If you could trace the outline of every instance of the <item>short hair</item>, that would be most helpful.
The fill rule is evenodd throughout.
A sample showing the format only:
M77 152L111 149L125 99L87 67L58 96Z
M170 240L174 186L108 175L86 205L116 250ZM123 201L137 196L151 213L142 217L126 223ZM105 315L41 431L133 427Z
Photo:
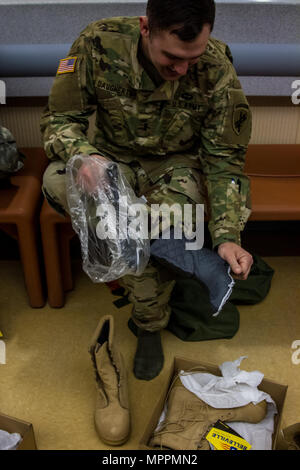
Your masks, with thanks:
M212 31L215 19L215 4L214 0L148 0L146 11L148 22L150 35L159 31L168 30L174 26L176 27L171 32L171 34L175 34L183 41L191 41L195 39L202 30L205 24L209 24L211 32Z

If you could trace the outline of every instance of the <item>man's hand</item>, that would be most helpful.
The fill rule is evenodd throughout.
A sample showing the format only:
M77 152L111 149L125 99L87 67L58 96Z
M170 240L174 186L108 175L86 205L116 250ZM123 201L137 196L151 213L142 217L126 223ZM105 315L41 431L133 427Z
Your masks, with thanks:
M231 268L234 278L242 280L246 280L249 274L251 267L253 263L253 259L251 255L245 250L235 243L231 242L226 242L218 245L218 253L221 258L228 262Z
M90 194L94 193L99 187L101 181L105 176L107 165L110 161L110 160L97 154L93 154L89 157L94 157L95 161L93 159L89 158L87 162L83 162L78 172L77 177L77 183L81 186L83 190ZM96 160L100 160L100 165Z

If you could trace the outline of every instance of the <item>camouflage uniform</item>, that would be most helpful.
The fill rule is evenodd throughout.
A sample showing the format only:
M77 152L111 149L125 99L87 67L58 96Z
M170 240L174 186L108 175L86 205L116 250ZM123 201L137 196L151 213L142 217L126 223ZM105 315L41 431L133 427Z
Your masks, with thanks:
M149 203L202 203L206 200L209 216L209 228L214 248L222 242L231 241L240 244L240 234L250 214L249 180L243 173L245 155L251 132L251 115L248 104L233 66L230 50L223 42L210 37L205 53L185 76L175 81L164 81L159 85L155 84L138 60L140 32L138 17L120 17L101 20L90 24L73 44L68 56L67 69L60 65L52 88L48 106L42 117L41 125L46 153L52 161L45 174L43 189L50 202L67 210L64 185L64 164L72 156L79 153L102 155L119 162L122 168L138 195L145 195ZM134 319L137 324L151 330L159 329L167 324L170 311L167 303L174 283L162 284L157 269L150 263L142 277L125 276L121 281L129 288L134 306ZM96 114L95 132L90 142L87 137L88 118L95 110Z

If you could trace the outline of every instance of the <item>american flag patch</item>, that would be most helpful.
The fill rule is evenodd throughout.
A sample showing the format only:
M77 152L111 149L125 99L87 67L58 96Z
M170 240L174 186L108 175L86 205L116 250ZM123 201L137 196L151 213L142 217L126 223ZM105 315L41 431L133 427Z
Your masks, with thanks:
M77 57L68 57L64 59L61 59L57 70L57 74L61 74L65 73L74 72L75 68L76 60L77 62Z

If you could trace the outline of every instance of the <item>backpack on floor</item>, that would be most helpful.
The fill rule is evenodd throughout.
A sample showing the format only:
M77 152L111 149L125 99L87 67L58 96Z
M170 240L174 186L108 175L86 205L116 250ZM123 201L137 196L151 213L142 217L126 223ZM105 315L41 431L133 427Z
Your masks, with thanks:
M10 131L6 128L0 125L0 179L6 178L10 176L14 173L18 171L23 167L24 155L18 151L16 142L14 137Z

